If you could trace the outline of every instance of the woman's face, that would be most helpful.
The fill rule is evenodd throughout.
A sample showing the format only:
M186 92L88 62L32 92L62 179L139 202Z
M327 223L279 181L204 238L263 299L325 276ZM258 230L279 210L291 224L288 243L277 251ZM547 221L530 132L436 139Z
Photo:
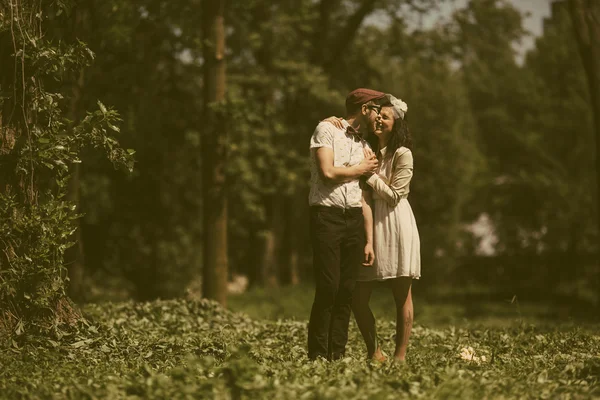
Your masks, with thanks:
M385 137L391 134L394 123L393 108L385 106L381 110L380 117L377 122L376 127L374 134L379 137Z

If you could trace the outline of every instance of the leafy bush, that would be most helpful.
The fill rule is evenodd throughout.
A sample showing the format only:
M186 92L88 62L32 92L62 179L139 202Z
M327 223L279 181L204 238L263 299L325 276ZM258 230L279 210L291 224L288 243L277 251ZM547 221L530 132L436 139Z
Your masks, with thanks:
M63 84L75 74L90 64L94 55L85 44L77 41L69 44L46 35L43 29L47 21L70 9L62 2L50 5L41 2L25 1L10 5L11 13L0 13L0 62L3 67L0 77L0 170L0 277L0 337L14 330L18 333L29 326L47 329L77 318L65 296L66 272L63 263L64 251L72 245L73 221L78 218L75 204L67 200L68 185L73 164L81 163L80 154L85 146L100 150L114 165L133 169L133 150L125 151L111 134L120 130L116 125L120 120L118 113L98 102L99 109L89 113L78 123L69 120L69 100L62 96L56 82ZM9 48L14 52L5 52L4 48Z

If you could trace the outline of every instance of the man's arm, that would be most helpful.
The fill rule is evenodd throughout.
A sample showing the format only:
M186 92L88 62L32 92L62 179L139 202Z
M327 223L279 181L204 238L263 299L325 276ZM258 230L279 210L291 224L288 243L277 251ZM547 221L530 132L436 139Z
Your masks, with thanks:
M363 195L361 200L364 223L366 242L364 250L364 255L363 266L372 266L375 258L374 254L373 245L373 216L370 201L368 201L363 190Z
M335 183L340 183L349 182L357 179L362 175L366 173L375 171L378 165L378 162L376 158L364 159L358 164L347 167L334 167L334 154L332 149L327 147L320 147L312 150L316 152L316 155L317 164L321 175L324 180Z

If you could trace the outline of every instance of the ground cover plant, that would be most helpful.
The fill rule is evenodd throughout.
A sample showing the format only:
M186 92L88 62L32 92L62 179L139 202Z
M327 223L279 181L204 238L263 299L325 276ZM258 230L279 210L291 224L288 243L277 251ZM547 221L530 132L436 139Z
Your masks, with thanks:
M263 320L250 318L247 314L228 311L209 301L170 300L143 303L125 302L86 306L83 310L87 320L71 331L57 331L55 337L16 336L4 344L0 353L0 397L10 399L23 398L32 399L61 398L76 399L104 398L119 399L270 398L277 399L308 398L392 399L413 397L434 398L591 398L600 396L600 337L597 330L572 326L537 327L522 321L491 327L481 324L451 325L432 327L417 322L412 335L407 364L369 364L363 358L364 348L356 327L351 325L347 358L337 362L308 361L305 353L306 321L293 319ZM379 334L385 350L393 350L394 322L387 319L381 322Z

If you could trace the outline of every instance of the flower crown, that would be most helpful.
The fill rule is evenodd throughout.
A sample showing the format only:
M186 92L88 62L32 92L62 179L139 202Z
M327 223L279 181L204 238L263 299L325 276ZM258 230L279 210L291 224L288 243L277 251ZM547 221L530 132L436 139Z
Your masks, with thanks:
M408 107L406 103L390 94L386 94L386 97L391 104L394 114L394 118L397 119L401 118L404 119L404 117L408 109Z

